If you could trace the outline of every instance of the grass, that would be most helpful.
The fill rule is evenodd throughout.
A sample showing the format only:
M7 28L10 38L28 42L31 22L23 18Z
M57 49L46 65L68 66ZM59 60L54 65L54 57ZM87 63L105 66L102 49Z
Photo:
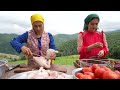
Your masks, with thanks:
M77 55L73 55L69 56L59 57L56 58L55 63L55 64L66 65L73 65L73 62L78 59L79 59L79 56Z
M18 64L24 64L22 63L27 64L27 60L19 60L17 61L9 61L8 64L13 64L11 65Z
M79 59L79 55L72 55L70 56L66 56L60 57L56 57L56 59L54 63L56 64L63 65L73 65L73 62L78 59ZM9 61L8 63L13 65L16 64L24 64L22 63L27 64L27 60L20 60L18 61Z

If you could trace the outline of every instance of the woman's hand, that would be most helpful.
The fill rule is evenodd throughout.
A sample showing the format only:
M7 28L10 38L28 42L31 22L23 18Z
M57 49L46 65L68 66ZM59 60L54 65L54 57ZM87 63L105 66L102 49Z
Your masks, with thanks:
M46 58L49 59L54 60L56 57L56 51L52 49L48 49L46 53Z
M27 47L26 46L22 46L21 50L23 54L28 55L26 56L31 56L32 54L31 50Z
M56 58L56 53L55 52L51 52L50 59L53 60Z
M99 42L95 42L97 43L92 44L87 47L87 51L89 51L94 48L103 48L103 44Z
M100 50L102 51L99 51L98 56L99 57L103 57L104 55L104 50Z
M93 48L103 48L103 44L99 42L97 42L93 44Z

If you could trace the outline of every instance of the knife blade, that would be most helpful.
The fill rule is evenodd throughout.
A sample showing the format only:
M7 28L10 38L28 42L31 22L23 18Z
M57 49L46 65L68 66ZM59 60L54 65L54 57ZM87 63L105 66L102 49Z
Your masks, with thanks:
M33 53L32 52L32 56L35 56L40 57L41 55Z

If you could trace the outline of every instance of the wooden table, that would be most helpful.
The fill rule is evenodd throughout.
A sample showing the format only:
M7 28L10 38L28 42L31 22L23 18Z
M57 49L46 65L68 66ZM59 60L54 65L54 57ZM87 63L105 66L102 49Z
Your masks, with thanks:
M14 70L13 68L13 70L6 72L3 78L3 79L7 79L12 76L16 74L17 74L19 73L14 73L15 68ZM63 65L60 66L64 66L67 70L66 74L72 75L72 70L76 68L74 65L69 66ZM18 66L16 69L19 68Z

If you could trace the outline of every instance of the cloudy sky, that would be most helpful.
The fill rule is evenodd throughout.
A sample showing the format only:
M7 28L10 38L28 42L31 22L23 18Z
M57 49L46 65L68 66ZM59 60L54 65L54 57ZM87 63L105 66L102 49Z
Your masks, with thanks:
M47 32L51 32L53 35L58 34L74 34L79 32L83 30L84 21L85 17L89 14L94 13L98 14L100 18L99 28L99 32L100 30L109 31L119 29L120 29L120 11L0 11L0 33L12 33L21 34L31 29L31 25L30 16L33 14L38 13L42 14L45 20L45 29Z

